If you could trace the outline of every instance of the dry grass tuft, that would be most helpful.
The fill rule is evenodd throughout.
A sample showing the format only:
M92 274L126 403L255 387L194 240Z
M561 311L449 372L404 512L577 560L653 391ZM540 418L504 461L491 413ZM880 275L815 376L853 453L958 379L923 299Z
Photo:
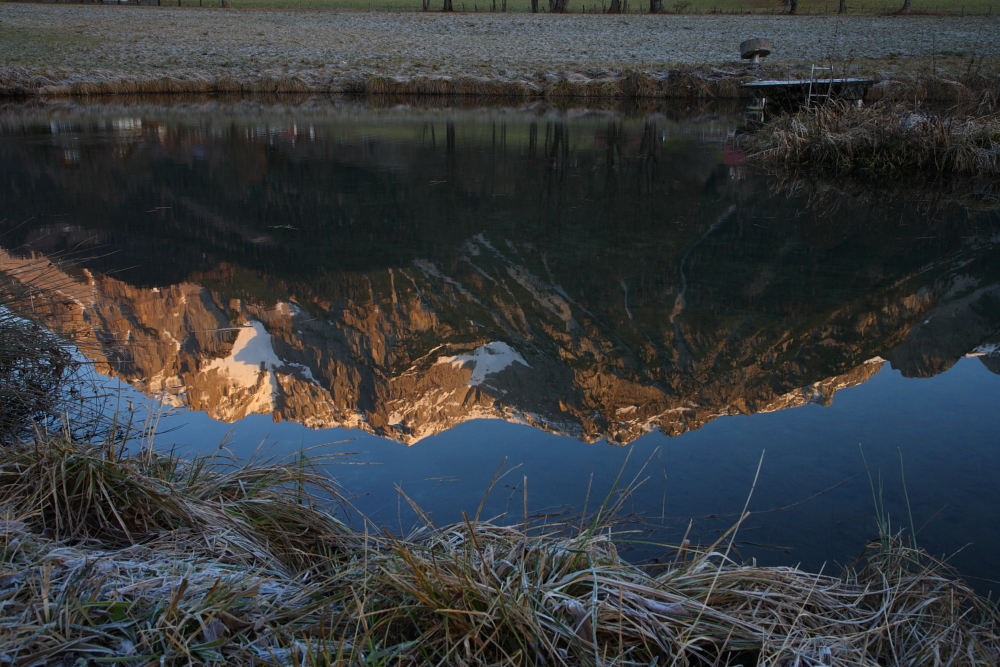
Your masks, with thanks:
M573 98L586 97L589 89L589 82L584 81L564 80L566 79L548 84L543 91L543 96L547 98ZM617 89L612 92L618 93Z
M66 384L73 379L80 365L73 357L72 348L65 341L46 330L34 315L36 308L46 310L51 304L51 292L33 287L33 281L23 282L25 276L0 273L0 446L30 434L36 423L49 421L60 416L67 408L67 397L63 390ZM51 279L60 274L53 266L48 275L40 277Z
M341 498L338 487L312 464L301 461L263 462L255 460L238 464L221 455L189 461L157 453L150 447L131 455L119 441L84 445L62 435L40 433L33 441L10 444L0 452L0 497L6 512L17 516L34 530L72 542L99 543L106 547L132 546L173 532L198 537L214 550L288 572L299 571L327 562L352 541L350 531L314 500L321 496L331 503Z
M671 566L646 569L620 559L609 526L599 519L582 526L502 526L473 519L441 528L429 524L404 539L350 530L328 509L338 489L305 461L244 463L214 458L185 461L146 449L131 455L115 447L45 436L0 451L0 539L4 612L0 617L0 653L18 664L36 664L56 656L134 665L202 663L308 665L586 665L711 664L913 666L994 664L1000 656L996 609L975 595L947 566L893 539L873 543L859 567L839 577L784 568L761 568L731 562L718 544L702 550L681 550Z
M659 97L663 97L663 90L658 80L649 74L634 70L626 70L619 76L619 86L624 96L629 97L639 97L644 98Z
M1000 77L994 71L984 72L981 67L970 62L966 68L954 70L947 73L924 75L895 75L889 78L885 78L872 86L868 91L865 99L870 102L907 103L935 102L967 106L995 100L1000 89Z
M707 77L686 69L669 73L663 85L665 96L673 98L704 98L713 96L713 82Z
M838 170L862 170L879 174L889 174L917 170L962 174L990 175L1000 173L1000 120L995 115L956 117L946 117L915 111L904 105L878 105L860 109L840 103L779 117L745 139L750 160L764 163L782 163L790 166L827 168Z
M75 366L70 350L61 341L37 324L14 315L0 304L0 446L29 432L31 422L59 412L61 402L59 392L67 376Z
M745 96L740 86L743 81L725 77L718 80L715 85L715 97L730 99L735 99Z

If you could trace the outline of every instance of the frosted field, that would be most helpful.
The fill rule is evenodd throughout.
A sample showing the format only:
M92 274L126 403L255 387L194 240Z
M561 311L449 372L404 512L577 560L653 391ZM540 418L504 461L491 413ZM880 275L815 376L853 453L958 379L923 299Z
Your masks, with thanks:
M966 59L973 55L995 60L1000 54L1000 18L993 16L959 17L841 17L630 15L467 14L253 10L0 3L0 65L40 69L137 73L251 72L273 70L400 75L468 74L495 77L523 77L545 72L599 72L625 67L653 70L684 64L731 66L739 62L736 51L740 41L753 37L770 37L777 50L767 62L775 65L874 60L887 61L883 66L904 68L913 58Z

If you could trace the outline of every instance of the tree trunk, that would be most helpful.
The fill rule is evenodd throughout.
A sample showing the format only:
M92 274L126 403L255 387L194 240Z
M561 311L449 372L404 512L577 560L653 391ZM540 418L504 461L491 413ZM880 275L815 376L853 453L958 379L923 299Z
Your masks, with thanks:
M838 14L846 14L847 12L847 7L846 0L840 0L839 5Z
M538 0L531 0L531 13L538 13Z
M608 8L607 13L612 14L622 14L622 7L621 0L611 0L610 6Z
M550 4L552 13L564 13L567 11L568 1L570 0L551 0Z
M650 13L653 14L664 13L664 7L663 0L650 0Z
M911 8L911 0L904 0L904 1L903 5L899 11L899 13L909 13Z
M430 0L422 0L422 11L429 11L430 9Z
M789 14L793 15L797 13L798 4L798 0L789 0Z
M443 0L443 6L442 11L447 12L453 12L453 4L452 0Z

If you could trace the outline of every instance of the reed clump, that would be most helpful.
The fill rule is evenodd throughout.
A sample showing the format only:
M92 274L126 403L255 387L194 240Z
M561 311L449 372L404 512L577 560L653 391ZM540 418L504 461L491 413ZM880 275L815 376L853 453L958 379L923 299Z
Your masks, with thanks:
M994 175L1000 173L1000 118L996 114L957 116L938 115L901 104L878 104L864 108L857 108L846 103L832 103L820 107L778 117L744 139L748 159L760 163L774 163L797 167L814 167L842 171L860 170L877 174L888 174L922 171L957 174Z
M35 298L45 299L35 289L22 283L14 276L2 274L0 278L0 446L30 433L32 422L46 419L59 413L63 409L64 395L61 391L69 378L77 368L71 349L65 341L50 333L40 324L30 317Z
M932 74L924 73L914 74L898 73L890 74L874 72L879 81L869 88L865 96L867 102L902 103L917 103L934 102L954 105L987 107L994 110L1000 91L1000 77L992 64L986 68L981 60L970 59L963 68L955 68Z
M59 403L59 390L74 364L71 353L64 344L35 323L15 315L0 305L0 444L24 433L31 420L58 411Z
M35 439L0 450L0 596L0 659L15 664L114 662L118 664L349 665L716 665L994 665L1000 657L997 610L978 596L945 565L895 538L874 542L858 565L840 576L735 563L726 556L725 543L677 552L670 566L642 567L627 563L618 554L610 525L611 506L585 525L500 525L475 518L440 528L429 521L406 538L348 527L334 516L339 491L317 467L303 460L238 462L221 456L184 460L136 446L133 454L116 445L77 442L58 434L39 433Z

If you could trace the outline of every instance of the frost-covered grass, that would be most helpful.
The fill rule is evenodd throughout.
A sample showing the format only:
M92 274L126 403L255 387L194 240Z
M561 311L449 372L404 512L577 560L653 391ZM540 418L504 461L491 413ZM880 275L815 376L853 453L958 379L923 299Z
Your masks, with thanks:
M913 75L956 78L970 71L993 73L1000 62L1000 17L956 18L901 17L865 18L690 16L643 16L488 14L477 15L335 11L199 10L182 8L0 3L0 95L41 95L185 92L247 92L376 93L575 97L738 97L741 83L756 78L808 77L810 63L835 63L838 74L875 76L886 80ZM761 68L753 69L735 53L739 42L751 35L768 35L777 47Z
M840 575L737 563L727 557L738 524L715 544L696 549L684 544L661 564L646 568L627 563L618 554L609 517L619 510L628 490L605 501L596 517L571 524L498 526L473 515L460 524L438 527L429 522L408 537L351 528L337 520L329 506L339 489L317 469L304 460L238 462L218 457L188 461L142 449L131 456L115 445L82 443L42 434L33 441L0 449L0 595L0 660L15 664L61 664L183 665L213 663L236 665L573 665L724 664L893 666L986 665L1000 660L997 608L977 595L944 564L890 536L872 542L860 562Z
M375 11L421 11L422 0L233 0L226 3L235 8L301 9L329 9ZM780 0L664 0L664 12L674 14L778 14L787 13L788 9ZM1000 13L1000 4L989 0L917 0L911 9L913 13L945 16ZM873 16L897 13L902 5L902 0L867 0L863 2L852 1L848 5L848 14ZM839 7L839 0L799 0L799 13L803 15L817 15L836 14ZM589 13L602 12L608 4L608 0L570 0L569 13ZM493 0L454 0L454 11L479 12L493 11ZM530 12L531 0L507 0L507 12ZM181 0L181 7L221 7L221 0ZM649 11L648 0L629 0L627 13L644 13ZM432 0L431 10L441 10L443 0ZM547 0L539 0L539 10L544 13L548 7ZM162 5L178 6L177 0L161 0ZM496 11L503 11L503 0L496 0Z
M610 16L501 14L451 15L410 12L254 11L152 7L0 3L0 64L38 69L132 72L249 72L271 69L374 73L392 76L432 75L527 76L538 72L595 71L627 67L661 70L680 65L739 65L738 44L749 37L768 36L777 47L767 62L779 65L837 62L896 59L898 64L922 58L960 59L971 55L1000 58L1000 17L952 18L910 17L875 18L746 16Z

